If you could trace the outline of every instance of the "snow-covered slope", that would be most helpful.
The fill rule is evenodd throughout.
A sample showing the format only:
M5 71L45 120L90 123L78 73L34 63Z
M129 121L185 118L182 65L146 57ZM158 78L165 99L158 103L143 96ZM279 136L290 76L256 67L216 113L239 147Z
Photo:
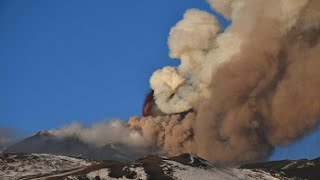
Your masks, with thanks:
M93 165L95 162L91 162L81 159L68 157L64 156L60 156L44 154L18 154L4 153L0 153L0 179L3 180L16 179L24 177L25 178L30 178L35 176L39 176L52 174L60 172L65 171L76 169Z
M255 171L260 170L271 173L275 176L280 176L289 178L293 178L298 177L301 179L316 180L320 180L320 158L316 158L318 159L310 160L305 159L297 160L290 160L274 161L259 163L254 163L241 166L240 168L245 169L250 169Z
M98 162L62 156L42 154L12 154L0 153L0 179L8 180L21 179L70 179L91 180L102 179L106 180L119 179L162 179L166 180L176 179L187 180L198 179L196 180L205 179L219 180L223 179L232 180L244 179L242 180L259 179L271 180L280 179L274 177L268 173L261 170L259 171L229 168L210 163L198 157L188 154L184 154L179 156L171 157L148 156L133 162L124 163L113 161L102 161Z

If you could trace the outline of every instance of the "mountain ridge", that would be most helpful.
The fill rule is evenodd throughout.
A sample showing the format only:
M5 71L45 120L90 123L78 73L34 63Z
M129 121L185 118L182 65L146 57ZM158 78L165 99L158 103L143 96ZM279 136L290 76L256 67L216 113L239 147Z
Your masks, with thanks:
M0 151L0 170L4 179L13 179L17 176L27 179L62 179L66 178L77 179L93 179L96 177L108 179L116 178L137 179L189 179L195 175L205 178L216 177L223 177L229 179L281 179L285 180L294 179L307 179L316 180L320 179L320 158L309 160L305 159L297 160L286 160L254 163L246 164L236 167L226 167L206 160L191 154L182 154L178 156L169 157L156 155L152 155L152 152L156 152L151 149L143 152L123 144L108 144L98 147L87 144L75 137L61 138L56 137L49 131L41 131L15 144L4 149L2 153ZM66 166L58 166L61 162L65 162ZM4 173L13 175L10 177L5 177ZM80 161L83 165L73 165ZM19 164L26 168L18 167L14 164ZM27 173L30 169L33 174ZM57 162L52 165L51 162ZM35 166L31 165L35 162Z
M62 138L56 136L49 131L39 131L31 136L24 139L12 145L5 148L2 152L9 153L42 153L58 155L70 156L75 157L79 157L96 160L105 160L128 161L134 160L145 155L150 154L157 150L152 148L144 150L134 147L119 143L115 144L106 144L102 146L95 146L84 142L75 136Z
M45 179L51 179L68 180L72 179L85 180L110 179L148 179L155 180L160 179L164 180L183 179L224 179L235 180L242 179L244 180L263 179L267 180L272 179L279 179L267 172L261 171L256 171L248 169L241 169L226 167L210 162L191 154L183 154L178 156L168 157L152 155L146 156L135 161L128 162L106 161L95 161L78 158L45 154L11 153L0 153L0 178L8 180L23 179L32 179L36 180Z

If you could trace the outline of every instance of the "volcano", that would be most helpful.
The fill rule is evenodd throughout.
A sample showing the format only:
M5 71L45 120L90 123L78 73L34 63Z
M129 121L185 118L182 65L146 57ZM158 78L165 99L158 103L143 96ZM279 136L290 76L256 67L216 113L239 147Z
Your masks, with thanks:
M134 160L148 154L152 154L152 150L146 151L123 144L118 143L116 144L106 144L102 146L95 146L85 143L76 137L59 138L53 134L48 131L41 131L23 140L4 149L3 152L10 153L44 153L48 154L70 156L74 157L85 158L95 160L114 160L122 162Z

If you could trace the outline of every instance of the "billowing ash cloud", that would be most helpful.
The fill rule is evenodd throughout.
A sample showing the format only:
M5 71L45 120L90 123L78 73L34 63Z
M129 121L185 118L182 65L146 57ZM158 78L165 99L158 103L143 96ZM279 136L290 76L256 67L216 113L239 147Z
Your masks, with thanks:
M1 150L1 149L13 143L15 140L12 130L5 128L1 128L0 126L0 152Z
M287 144L307 133L312 131L317 124L320 117L320 46L319 42L320 30L320 0L229 0L225 1L209 0L211 6L231 20L230 26L223 32L214 16L206 12L195 9L188 10L181 21L171 29L168 43L170 50L170 57L181 59L181 64L178 68L166 67L157 71L153 74L150 80L151 87L154 91L156 104L165 113L178 113L192 108L196 110L196 115L192 114L187 116L181 121L174 116L153 118L149 117L133 117L129 123L133 129L138 129L145 138L162 147L170 154L177 154L185 152L191 152L210 160L224 163L249 161L265 158L272 152L273 147Z
M310 132L315 128L320 118L320 45L319 41L320 33L320 0L209 0L210 5L232 22L227 29L223 30L214 16L209 13L195 9L188 10L184 15L183 19L171 29L168 41L170 56L181 60L181 65L177 67L165 67L155 72L150 79L150 85L154 92L155 102L162 112L169 114L174 114L193 109L195 113L190 113L183 118L178 115L151 117L133 117L129 120L128 125L122 125L119 131L108 126L103 128L98 125L95 129L104 128L101 132L96 134L86 130L80 136L85 139L105 142L109 140L131 143L136 141L131 139L131 132L144 146L157 145L170 155L190 152L212 161L224 163L237 163L247 161L263 159L269 156L275 146L285 145Z

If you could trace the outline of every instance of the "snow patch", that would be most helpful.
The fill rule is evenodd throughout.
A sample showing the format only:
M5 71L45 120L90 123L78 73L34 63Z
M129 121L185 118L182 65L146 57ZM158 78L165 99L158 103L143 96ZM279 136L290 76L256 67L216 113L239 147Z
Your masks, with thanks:
M137 176L136 174L136 179L142 180L146 180L148 176L147 175L145 172L144 168L142 167L138 167L134 168L129 168L131 172L132 171L136 172Z
M259 170L251 170L243 169L242 171L248 176L252 179L270 180L280 180L280 179L273 176L269 173Z
M104 180L108 180L111 178L107 175L109 175L109 169L105 168L104 169L100 169L96 171L93 171L87 174L87 177L90 179L95 179L98 175L100 179Z

